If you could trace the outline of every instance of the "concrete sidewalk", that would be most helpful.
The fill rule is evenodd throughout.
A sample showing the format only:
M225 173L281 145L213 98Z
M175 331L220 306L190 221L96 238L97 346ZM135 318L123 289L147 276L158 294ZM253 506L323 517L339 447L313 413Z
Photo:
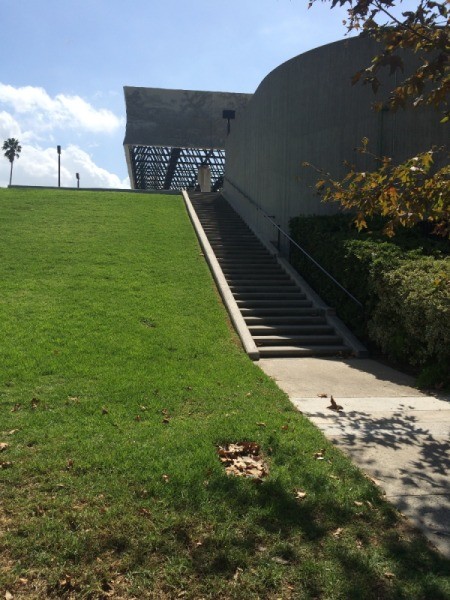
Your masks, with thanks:
M370 359L355 359L343 360L319 358L271 358L260 360L258 364L289 396L294 405L311 420L362 469L379 483L389 500L418 527L445 556L450 557L450 397L440 394L426 395L412 387L413 381L410 377ZM343 409L338 412L328 409L331 394ZM329 398L320 398L318 394L327 394Z

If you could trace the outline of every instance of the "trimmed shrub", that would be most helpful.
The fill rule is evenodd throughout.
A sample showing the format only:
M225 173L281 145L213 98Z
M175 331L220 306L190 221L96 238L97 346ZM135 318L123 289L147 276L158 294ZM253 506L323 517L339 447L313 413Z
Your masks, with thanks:
M384 353L393 360L421 367L433 364L442 371L442 377L446 373L450 377L450 259L421 258L417 260L406 260L395 269L381 273L372 281L378 299L368 323L368 331L371 339L375 341Z
M449 241L430 238L419 231L407 231L390 240L381 234L382 221L377 222L371 233L359 233L352 227L351 218L343 215L328 217L297 217L291 221L291 236L364 305L364 310L360 309L294 246L291 250L292 264L343 320L372 350L380 349L392 360L428 373L426 386L443 380L443 373L450 371L449 353L450 349L450 319L449 260L446 256L450 249Z

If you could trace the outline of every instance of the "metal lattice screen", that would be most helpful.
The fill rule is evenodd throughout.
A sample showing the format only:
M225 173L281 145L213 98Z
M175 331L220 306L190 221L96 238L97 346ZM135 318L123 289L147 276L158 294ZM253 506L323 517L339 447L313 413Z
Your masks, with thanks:
M197 184L198 167L206 164L210 166L212 189L217 190L222 185L225 161L225 149L183 148L152 146L133 146L129 149L136 189L169 189L178 190L182 188L195 188Z

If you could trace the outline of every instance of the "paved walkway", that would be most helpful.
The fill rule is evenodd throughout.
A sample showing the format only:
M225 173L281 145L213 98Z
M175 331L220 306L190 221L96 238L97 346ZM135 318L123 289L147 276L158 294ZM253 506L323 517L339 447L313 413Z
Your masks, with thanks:
M308 417L336 444L352 458L354 462L379 483L389 500L418 527L443 554L450 557L450 397L442 394L425 395L412 387L413 381L410 377L369 359L356 359L344 360L313 358L269 358L260 360L258 364L289 396L294 405ZM328 409L330 394L344 408L337 412ZM324 393L328 394L328 399L317 396Z

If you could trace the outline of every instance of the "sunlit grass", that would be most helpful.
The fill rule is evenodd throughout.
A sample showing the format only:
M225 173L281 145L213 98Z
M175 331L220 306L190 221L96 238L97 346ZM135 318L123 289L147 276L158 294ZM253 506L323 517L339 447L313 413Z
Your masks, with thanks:
M1 190L0 201L0 442L9 446L1 453L0 557L0 593L8 591L22 598L105 598L114 591L119 598L442 598L449 595L448 563L433 553L421 537L411 531L368 481L304 417L293 409L284 394L246 357L230 327L179 197L66 191ZM219 443L242 440L258 441L271 470L263 483L226 476L215 451ZM296 490L306 491L305 499L296 500ZM325 460L316 460L317 451L324 450Z

